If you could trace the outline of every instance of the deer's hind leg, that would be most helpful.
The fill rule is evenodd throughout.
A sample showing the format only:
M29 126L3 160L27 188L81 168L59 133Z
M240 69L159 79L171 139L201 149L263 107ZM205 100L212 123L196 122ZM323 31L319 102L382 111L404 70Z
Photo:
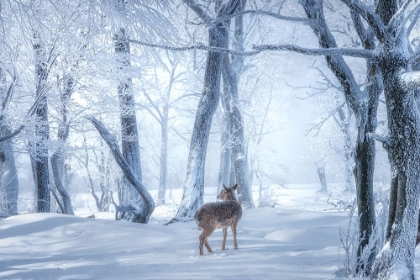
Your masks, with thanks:
M237 235L237 231L236 226L237 228L237 222L234 222L231 227L232 231L232 233L234 241L234 249L238 249L237 238L236 239Z
M214 230L203 229L202 232L199 237L199 247L200 255L203 255L203 245L206 247L208 252L211 253L213 252L207 240L208 236L210 236Z

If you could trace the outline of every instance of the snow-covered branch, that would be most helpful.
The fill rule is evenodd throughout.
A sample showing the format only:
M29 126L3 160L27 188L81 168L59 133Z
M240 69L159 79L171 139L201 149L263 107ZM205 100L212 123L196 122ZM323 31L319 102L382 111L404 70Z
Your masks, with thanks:
M346 56L358 57L363 58L375 58L375 52L373 51L361 49L337 48L320 49L316 49L304 48L299 46L287 44L281 45L257 45L253 46L254 51L246 51L242 52L224 48L215 47L207 46L201 43L198 43L192 46L176 47L149 43L137 40L130 39L129 41L133 43L149 47L159 48L168 50L177 51L200 50L218 52L232 54L240 56L253 56L265 51L291 51L307 55L331 55L338 54Z
M420 88L420 71L414 71L410 72L407 72L400 75L400 82L403 88L404 88L409 91L414 90Z
M307 55L336 55L334 54L340 55L356 57L365 58L375 58L375 52L373 51L361 49L337 48L313 49L300 47L295 45L283 44L285 45L263 45L253 46L253 50L254 49L259 52L266 51L274 51L287 50Z

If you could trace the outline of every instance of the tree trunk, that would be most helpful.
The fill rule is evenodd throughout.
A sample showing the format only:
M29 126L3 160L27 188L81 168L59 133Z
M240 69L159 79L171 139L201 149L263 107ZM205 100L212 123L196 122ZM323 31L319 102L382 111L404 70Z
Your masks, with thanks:
M408 93L403 89L398 86L399 75L401 68L389 63L384 64L381 68L384 76L385 91L389 124L389 144L387 149L392 169L395 173L391 190L396 192L396 196L391 196L390 209L394 209L395 213L390 213L390 217L394 217L394 224L387 226L391 229L389 238L387 243L379 254L375 263L372 278L375 279L393 279L394 276L398 275L399 279L414 279L414 246L417 234L419 191L419 185L420 175L418 165L420 158L420 122L413 92Z
M35 63L36 85L36 98L39 98L39 103L35 111L36 122L35 123L35 149L33 157L35 159L36 185L37 201L36 212L50 212L51 200L50 196L49 183L48 149L49 130L48 113L48 101L45 92L47 90L48 68L48 64L43 46L41 44L36 32L34 36L35 43L32 45L35 52Z
M218 183L217 194L219 194L223 187L223 185L230 187L231 157L230 125L229 118L224 98L221 99L222 109L222 131L221 136L220 157L219 172ZM226 92L227 85L228 84L224 83L224 92Z
M249 208L254 207L250 182L248 159L245 146L244 131L244 126L241 112L239 108L238 87L238 80L236 75L231 66L229 56L225 53L223 64L223 82L229 85L227 92L224 92L224 97L229 119L231 135L232 140L231 140L233 164L236 177L236 182L238 185L238 200L244 207Z
M183 189L181 204L176 215L175 219L187 217L193 217L198 209L203 205L204 183L204 172L206 153L212 118L218 104L220 96L220 85L223 57L225 55L219 52L208 51L207 61L204 79L204 87L202 95L198 105L190 146L189 155L187 165L187 174ZM209 46L220 48L228 48L229 31L226 26L226 22L220 22L209 27ZM220 8L218 14L218 18L231 15L235 11L237 4L237 0L231 0Z
M317 171L317 173L320 180L321 186L321 192L328 192L328 188L327 183L325 169L325 164L323 163L319 163L316 165Z
M166 187L167 179L168 145L168 120L169 118L168 113L169 109L167 103L165 103L162 114L161 127L161 142L160 165L160 176L159 185L158 198L157 205L164 205L165 203Z
M378 57L380 69L383 77L388 120L388 139L385 144L391 166L392 174L389 221L394 223L387 226L387 237L387 242L376 258L372 274L372 279L414 279L414 253L418 222L418 210L420 190L419 182L420 172L418 165L420 158L420 116L413 90L407 87L400 75L408 70L408 61L407 57L409 53L407 39L404 28L399 26L404 14L396 15L400 10L401 6L400 1L388 1L380 0L376 10L385 27L394 19L394 24L390 24L386 34L378 38L380 42L381 50Z
M138 134L133 91L132 80L128 75L128 71L130 67L130 46L126 32L124 28L121 28L115 35L115 52L117 56L118 65L118 70L121 75L118 87L118 93L120 105L121 136L122 140L122 152L124 157L130 166L135 175L141 183L142 179L140 156L139 139ZM126 204L132 203L136 205L140 203L138 194L134 187L124 178L124 186L128 188L127 192L128 196L124 202Z

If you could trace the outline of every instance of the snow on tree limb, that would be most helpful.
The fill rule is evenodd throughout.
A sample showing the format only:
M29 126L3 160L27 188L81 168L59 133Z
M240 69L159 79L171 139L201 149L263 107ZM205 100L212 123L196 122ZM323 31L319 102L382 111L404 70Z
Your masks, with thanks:
M366 58L373 58L376 56L375 52L363 49L334 48L318 49L313 49L305 48L293 45L286 44L284 45L263 45L253 46L253 50L254 49L260 52L265 51L274 51L287 50L307 55L332 55L336 54L355 57Z
M247 51L241 52L225 48L222 48L204 45L203 43L199 43L190 46L178 47L162 45L144 42L142 41L130 39L129 41L133 43L149 47L159 48L174 51L202 50L209 51L231 54L241 56L253 56L265 51L291 51L307 55L321 56L326 55L331 55L338 54L348 56L364 58L375 58L376 53L373 51L362 49L336 48L320 49L316 49L304 48L299 46L287 44L281 45L254 45L253 47L254 51Z
M134 187L139 193L144 200L143 208L141 214L144 218L144 223L148 223L150 216L154 210L155 206L154 201L152 197L145 187L135 176L129 165L125 159L120 151L115 135L111 134L102 122L91 116L86 118L95 126L101 136L105 141L109 147L117 163L120 167L127 179Z

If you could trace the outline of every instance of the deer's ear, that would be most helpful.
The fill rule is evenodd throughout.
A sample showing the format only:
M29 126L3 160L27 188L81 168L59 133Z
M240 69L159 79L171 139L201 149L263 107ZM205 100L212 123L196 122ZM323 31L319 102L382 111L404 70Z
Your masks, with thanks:
M235 184L231 189L235 191L237 188L237 184Z
M223 183L223 187L226 192L228 189Z

